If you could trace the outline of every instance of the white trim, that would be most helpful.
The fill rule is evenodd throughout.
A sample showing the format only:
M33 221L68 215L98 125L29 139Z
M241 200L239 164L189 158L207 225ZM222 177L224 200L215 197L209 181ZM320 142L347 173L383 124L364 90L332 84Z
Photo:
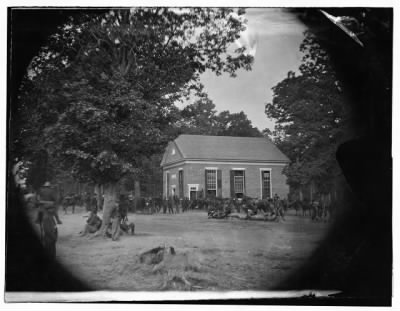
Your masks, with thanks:
M261 162L231 162L227 161L213 162L197 160L188 160L183 162L186 164L186 163L195 164L205 164L212 165L219 164L238 165L259 165L257 166L266 165L279 165L283 166L288 164L290 162L285 163L279 162L273 163L275 162L267 162L269 161Z
M273 162L230 162L226 161L216 162L203 161L199 160L184 160L182 161L184 162L180 161L177 163L173 163L167 164L163 166L163 169L168 169L187 164L194 164L215 165L242 165L263 166L284 166L290 163L288 162L284 162L286 163L280 162L275 163ZM211 168L214 169L214 167Z
M188 192L190 195L191 188L196 188L196 192L197 190L198 192L199 184L187 184L188 188Z
M190 200L190 194L191 188L195 188L197 193L199 191L198 188L199 190L199 184L187 184L188 188L188 196L187 196ZM197 194L196 195L196 200L197 198Z
M270 173L270 194L272 199L272 169L270 168L259 168L260 172L259 175L260 173L260 199L262 199L263 183L262 176L262 172L265 171L269 171Z
M208 170L218 170L218 167L206 167L203 169Z
M182 168L177 169L180 171L184 169Z
M231 168L231 170L241 171L246 170L246 168Z

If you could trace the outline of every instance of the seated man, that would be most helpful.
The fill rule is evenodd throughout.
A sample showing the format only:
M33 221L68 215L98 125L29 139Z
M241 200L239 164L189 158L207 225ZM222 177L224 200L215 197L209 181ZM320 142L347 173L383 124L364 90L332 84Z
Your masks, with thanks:
M83 236L89 233L94 233L99 230L100 226L101 228L102 221L98 215L97 214L97 210L96 208L91 211L91 212L86 224L85 225L84 230L79 233L80 236Z
M134 235L135 230L135 226L134 223L128 221L128 220L127 216L126 218L121 220L120 227L121 231L127 234Z

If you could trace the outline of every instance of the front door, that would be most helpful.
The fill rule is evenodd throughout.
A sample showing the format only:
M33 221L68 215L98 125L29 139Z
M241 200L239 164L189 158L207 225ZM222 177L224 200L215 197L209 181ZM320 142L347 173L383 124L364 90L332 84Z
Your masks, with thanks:
M192 185L188 185L189 195L189 199L192 200L196 200L197 198L198 189L198 185L194 184Z
M191 188L190 193L190 200L196 200L197 198L197 190L196 192L195 187L193 191Z

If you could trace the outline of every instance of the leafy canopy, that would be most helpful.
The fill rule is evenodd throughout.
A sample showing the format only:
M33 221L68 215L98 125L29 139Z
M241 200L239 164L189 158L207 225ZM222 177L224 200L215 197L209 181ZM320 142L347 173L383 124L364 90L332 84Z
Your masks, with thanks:
M163 8L114 10L104 15L83 15L62 26L31 64L20 98L20 135L18 139L22 142L24 154L44 149L65 168L71 169L74 176L99 183L116 182L126 173L136 172L143 158L158 152L164 147L167 139L166 130L175 120L176 110L174 103L193 91L201 90L199 75L208 69L218 74L225 72L233 76L239 68L250 70L253 58L245 53L244 48L232 50L231 45L245 28L242 9L236 13L233 9L194 8L179 10Z
M275 119L276 125L273 133L275 141L280 148L290 159L291 163L286 169L289 184L295 187L313 182L328 186L335 176L339 174L339 170L335 157L337 146L349 136L349 112L346 105L342 87L330 63L329 57L310 32L306 32L300 49L304 54L300 68L300 75L296 76L294 72L289 72L288 77L276 85L273 89L273 101L267 104L265 112L269 118Z

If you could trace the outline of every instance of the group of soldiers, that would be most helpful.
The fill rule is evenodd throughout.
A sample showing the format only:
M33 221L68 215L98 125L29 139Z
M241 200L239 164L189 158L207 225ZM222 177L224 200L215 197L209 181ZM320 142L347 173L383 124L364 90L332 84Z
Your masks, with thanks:
M186 212L190 210L197 209L203 209L204 207L203 200L190 200L186 197L184 198L180 198L177 196L170 196L169 198L163 199L159 197L148 197L138 199L136 205L131 199L130 205L132 208L135 204L135 211L150 214L158 213L171 214L177 214Z
M113 241L117 241L121 234L126 234L133 235L135 231L135 226L133 222L130 222L128 218L129 202L126 196L121 194L118 199L115 203L111 211L109 223L104 225L104 235L108 237L112 238ZM97 207L93 207L90 213L87 220L83 230L78 235L83 236L99 231L102 225L103 221L97 214Z
M335 208L335 202L332 202L329 195L317 195L314 199L309 201L303 200L295 200L288 204L288 208L293 208L297 216L301 211L301 215L310 217L312 221L324 221L324 222L328 221L332 218Z
M314 222L322 221L326 222L332 217L333 205L329 196L325 195L316 196L312 201L305 201L295 200L290 202L286 199L281 199L276 193L273 198L263 199L256 199L245 197L241 199L216 199L206 202L209 218L225 218L235 212L238 213L245 213L246 215L245 219L259 219L279 221L285 221L285 215L288 209L293 208L296 212L296 216L301 209L303 216L309 216Z
M78 206L83 206L83 204L86 208L86 211L90 211L94 209L94 208L101 209L102 207L103 202L102 201L103 197L101 195L99 205L98 202L97 195L95 194L91 194L87 192L83 194L77 194L71 193L68 195L64 196L61 200L61 204L64 211L64 215L68 213L68 208L71 207L71 210L74 215L75 211L75 207Z
M56 245L58 237L58 225L63 224L59 217L58 208L60 204L66 214L68 207L72 207L72 213L76 212L74 207L84 205L89 214L83 229L78 235L83 236L88 234L97 232L101 228L103 221L98 215L98 211L102 206L102 202L98 203L96 196L86 194L82 196L70 195L60 198L57 194L56 189L52 188L50 182L47 181L38 191L34 199L34 205L37 209L35 223L39 225L40 231L40 238L45 250L50 257L55 258L56 254ZM114 240L118 240L120 235L124 233L133 235L135 230L134 224L128 220L128 216L129 202L125 196L121 195L117 201L111 212L109 223L105 225L105 236L110 237Z
M265 199L255 199L247 197L236 199L218 199L213 202L214 204L208 206L208 217L221 219L229 216L233 213L245 213L244 219L253 219L253 217L262 216L262 220L273 220L278 221L285 220L284 216L287 204L286 200L281 200L277 194L273 198Z
M330 209L330 203L323 197L319 200L315 200L310 203L296 200L290 203L285 199L280 199L276 193L273 198L265 199L254 199L246 197L239 199L205 198L192 200L172 196L166 199L156 198L141 198L139 206L154 214L160 212L174 214L196 209L207 211L209 218L225 218L234 212L246 214L246 220L261 215L266 220L274 220L278 221L285 220L285 213L288 208L294 208L297 212L302 208L304 216L308 210L312 220L326 219ZM41 241L50 256L55 257L58 234L57 224L62 224L58 214L58 201L55 189L51 188L50 182L46 182L38 191L36 199L38 210L36 221L40 226ZM117 241L122 233L134 235L135 225L128 220L128 211L132 208L133 201L129 196L121 194L112 210L109 223L104 226L105 235ZM86 193L84 196L68 195L61 200L61 204L66 214L68 206L72 206L72 213L76 212L74 206L85 205L90 214L83 229L79 234L82 236L97 232L102 226L102 220L97 214L103 202L98 202L97 197Z
M261 200L247 197L241 198L229 198L207 197L190 200L188 197L180 198L177 196L171 196L167 198L141 198L136 207L136 212L144 212L150 214L158 213L171 214L175 214L182 213L194 210L205 211L208 213L209 218L222 218L227 217L231 212L245 213L250 217L258 214L269 215L276 218L278 220L284 220L284 214L287 207L287 200L281 200L277 194L273 198ZM135 203L129 202L131 207Z

